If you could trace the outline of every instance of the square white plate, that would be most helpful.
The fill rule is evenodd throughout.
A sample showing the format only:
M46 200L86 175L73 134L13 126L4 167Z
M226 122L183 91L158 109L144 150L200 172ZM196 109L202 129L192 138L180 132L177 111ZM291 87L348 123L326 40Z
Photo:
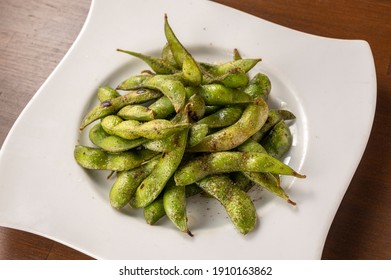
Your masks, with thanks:
M44 235L99 259L319 259L331 222L361 158L371 130L376 104L376 77L371 49L365 41L323 38L285 28L233 9L208 1L175 0L165 1L139 0L122 0L110 1L94 0L87 20L79 36L65 57L32 99L13 126L0 152L0 225ZM199 203L195 200L189 202L189 221L194 238L178 232L170 223L163 221L155 226L145 224L140 211L117 211L112 209L108 200L108 194L112 181L105 180L103 172L88 172L76 164L72 155L75 144L88 141L78 130L82 117L96 102L96 89L101 85L115 86L124 79L146 68L145 64L115 50L119 48L157 55L165 43L163 28L163 15L167 12L172 29L197 60L210 61L230 60L233 48L238 48L243 57L262 57L262 61L253 72L261 71L269 75L272 83L271 106L288 108L298 117L293 126L294 144L286 160L295 170L307 175L307 179L290 179L283 182L290 196L298 205L293 207L280 199L269 196L264 190L255 204L260 218L256 230L244 237L236 231L220 206L212 201Z

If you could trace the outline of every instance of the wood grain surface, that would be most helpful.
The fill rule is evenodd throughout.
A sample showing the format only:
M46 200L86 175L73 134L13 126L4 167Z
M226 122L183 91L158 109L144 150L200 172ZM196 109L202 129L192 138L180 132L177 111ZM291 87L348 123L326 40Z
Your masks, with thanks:
M326 0L320 1L298 0L293 1L279 0L217 0L216 2L238 9L278 24L305 32L323 36L346 39L362 39L369 42L374 57L377 75L377 102L376 113L372 131L365 153L344 197L329 231L321 259L391 259L391 89L391 0ZM37 0L33 1L15 0L0 0L0 146L2 145L13 124L25 106L63 57L79 33L88 13L91 0ZM91 259L90 257L51 240L32 234L12 229L0 227L0 259Z

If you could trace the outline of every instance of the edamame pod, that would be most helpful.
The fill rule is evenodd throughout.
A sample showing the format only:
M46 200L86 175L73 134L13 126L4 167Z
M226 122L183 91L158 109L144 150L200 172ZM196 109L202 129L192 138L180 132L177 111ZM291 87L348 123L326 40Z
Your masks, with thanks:
M257 172L243 172L244 176L245 176L253 182L266 189L276 195L282 198L292 205L296 205L296 203L292 201L286 193L284 189L280 186L280 182L278 174L265 173ZM262 145L255 141L250 138L248 140L238 147L238 150L242 152L252 152L267 153L266 149Z
M116 115L110 115L106 117L104 117L101 121L101 125L104 131L109 134L112 135L116 135L124 139L132 140L138 138L139 136L133 134L132 131L134 129L141 124L139 121L133 120L129 120L125 122L122 126L118 126L124 122L124 120L123 119ZM123 137L121 131L124 127L124 133L128 133L135 137L129 137L127 138Z
M151 225L155 224L159 220L166 215L166 213L164 209L163 198L164 197L160 196L157 198L152 202L148 205L144 207L144 218L147 223Z
M256 210L250 197L230 180L227 176L221 175L214 175L204 179L197 183L204 191L219 201L223 206L234 225L242 234L246 234L253 230L255 227L257 219Z
M115 123L115 121L111 122L112 119L117 119L117 116L108 116L102 120L102 125L106 132L110 134L116 135L125 139L133 140L141 137L149 139L162 139L167 137L179 131L181 131L190 127L190 124L180 123L182 124L176 124L170 121L163 119L157 119L153 120L143 123L133 120L129 120Z
M219 84L207 84L209 85L204 85L194 88L190 88L188 87L185 89L194 93L197 93L203 97L206 105L225 105L242 104L251 103L254 99L250 96L243 92L237 89L228 88L223 85Z
M285 153L289 151L290 147L292 146L292 142L293 138L290 130L286 123L282 119L274 126L268 135L263 138L261 142L268 154L276 158L281 158Z
M202 74L198 64L191 55L177 38L169 24L167 14L164 17L164 30L168 45L169 45L172 52L172 54L178 65L182 65L182 70L185 78L189 81L191 85L196 86L202 84Z
M110 202L112 206L117 209L121 209L122 208L129 203L136 190L139 185L152 171L155 167L159 159L152 159L144 164L138 167L128 171L119 172L115 181L111 188L109 195Z
M133 76L122 82L116 89L123 90L129 90L141 88L147 88L155 90L158 90L166 96L168 97L174 107L176 112L179 112L184 107L186 98L186 91L184 86L180 80L178 80L179 75L175 77L170 75L141 75L137 76Z
M251 138L256 141L258 142L269 132L272 127L280 121L283 120L293 120L296 118L294 114L287 110L270 110L268 116L268 117L265 123L261 128L261 129L254 134Z
M162 94L156 91L147 89L142 89L138 90L131 91L125 94L115 98L108 100L102 102L91 110L84 118L80 126L80 130L82 130L88 125L94 121L100 119L109 115L117 113L121 108L127 105L136 104L140 104L151 100L156 99L162 96Z
M218 128L230 126L239 120L242 114L243 110L240 106L232 106L230 107L225 107L203 118L196 123L199 124L205 124L209 126L207 127L214 128Z
M211 152L231 150L241 144L249 138L262 127L266 120L268 115L268 107L265 101L261 98L257 98L253 103L249 104L243 112L240 119L234 124L207 136L198 144L188 149L189 152Z
M221 75L214 75L210 73L207 73L207 70L203 69L203 74L204 76L203 81L203 85L212 84L220 84L226 87L231 88L237 88L245 86L248 83L249 79L247 74L243 71L238 68L234 69L232 69L225 73Z
M188 185L196 182L211 174L234 172L240 171L243 172L268 172L273 174L288 175L300 178L305 178L305 176L298 173L292 169L292 168L271 156L265 154L254 152L217 152L194 158L181 166L175 173L174 177L177 185Z
M170 180L167 184L164 189L163 200L163 204L165 212L168 217L174 224L179 230L193 236L189 229L187 224L186 201L186 193L185 186L176 186L174 180Z
M101 102L115 98L119 97L120 95L117 91L109 87L105 86L106 87L99 87L97 93L99 101Z
M163 153L162 156L154 170L151 173L139 186L132 201L131 200L131 205L136 208L142 208L148 205L157 198L170 178L178 167L183 157L187 141L187 136L188 132L189 131L185 130L172 135L170 137L166 138L167 144L172 149Z
M239 69L245 73L246 73L252 69L255 65L259 63L263 59L257 58L255 59L239 59L220 64L215 65L210 71L217 75L223 75L226 73L235 69Z
M115 135L111 135L105 132L100 123L98 123L90 129L89 133L89 137L92 143L106 151L110 152L115 153L126 151L139 146L149 140L144 138L139 138L132 140L127 140Z
M74 150L74 157L78 164L87 169L103 170L122 171L129 170L139 166L149 160L153 157L157 155L157 153L153 151L147 150L133 151L133 150L120 153L110 153L97 148L94 148L85 146L77 145Z
M244 92L253 97L262 97L266 102L268 99L268 97L271 90L271 84L270 80L267 75L260 73L258 73L250 80L248 84L243 90Z
M156 119L162 119L166 118L175 113L175 109L170 100L167 96L162 96L149 106L148 108L153 111Z
M189 137L188 143L188 147L191 147L196 145L204 138L205 138L209 131L209 129L208 125L204 124L196 124L192 125L189 131L189 134L188 139Z
M151 67L151 69L157 73L158 74L172 74L178 72L176 68L169 64L163 59L151 56L136 52L121 49L117 49L117 51L125 53L133 56L138 58L142 60Z
M124 107L116 114L123 119L127 120L148 121L155 119L155 115L154 111L144 106L140 105L128 105Z
M163 199L163 195L161 193L158 198L155 199L152 203L145 207L144 208L144 217L147 223L153 225L163 217L167 214L166 213L164 209ZM185 186L185 189L186 197L190 197L198 194L202 192L202 189L197 186L196 184L192 184L192 185Z
M201 65L204 76L204 84L220 83L227 87L232 88L237 88L245 86L248 84L249 80L247 72L253 68L261 59L240 59L220 64L214 65L203 63L199 64Z
M166 43L162 49L161 54L162 59L168 64L175 68L179 70L181 69L181 66L177 64L177 63L173 55L170 47L168 43Z
M197 121L203 117L205 113L205 104L204 100L200 95L196 94L195 94L189 97L187 108L188 115L192 121Z

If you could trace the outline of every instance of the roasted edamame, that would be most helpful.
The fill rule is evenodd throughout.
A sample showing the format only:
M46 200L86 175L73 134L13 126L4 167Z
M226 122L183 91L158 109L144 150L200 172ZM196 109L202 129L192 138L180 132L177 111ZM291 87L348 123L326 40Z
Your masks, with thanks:
M114 210L130 207L129 211L143 210L145 221L152 225L165 216L182 232L192 236L191 225L187 215L187 198L199 194L200 199L216 199L221 203L236 229L242 234L247 234L254 230L257 222L257 210L248 192L255 184L295 205L281 185L280 176L306 177L283 162L283 157L291 149L293 138L288 121L296 119L292 112L276 108L270 108L268 102L272 87L270 78L264 73L253 73L261 58L243 58L238 50L234 49L232 60L213 63L197 61L178 39L165 14L164 19L164 33L166 41L159 58L139 52L117 49L120 53L126 53L146 63L150 68L132 75L116 86L99 86L97 92L98 105L87 112L80 125L80 132L93 123L87 134L92 146L77 144L74 149L74 159L84 169L107 170L117 174L107 197Z

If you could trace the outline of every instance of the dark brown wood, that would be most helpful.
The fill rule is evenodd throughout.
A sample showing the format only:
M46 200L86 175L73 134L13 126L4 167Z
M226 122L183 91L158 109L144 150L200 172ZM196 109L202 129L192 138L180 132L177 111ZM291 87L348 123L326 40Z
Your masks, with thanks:
M378 85L376 114L372 132L366 151L349 187L332 224L324 247L322 259L391 259L391 203L391 112L391 0L336 0L313 1L299 0L295 1L275 0L271 1L237 0L215 0L220 3L246 12L281 25L305 32L324 36L347 39L362 39L368 41L371 47L375 61ZM11 0L0 0L0 90L0 144L1 146L12 125L22 110L67 51L77 36L86 18L91 0L41 0L33 1ZM0 228L0 259L89 259L88 256L48 239L13 229Z

